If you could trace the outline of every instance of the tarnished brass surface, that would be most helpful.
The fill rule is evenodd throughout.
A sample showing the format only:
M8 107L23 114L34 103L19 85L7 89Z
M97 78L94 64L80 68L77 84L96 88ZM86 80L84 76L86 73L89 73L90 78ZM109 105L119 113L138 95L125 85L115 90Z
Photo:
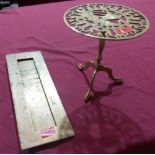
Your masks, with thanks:
M101 64L102 59L102 55L105 44L105 40L104 39L100 39L99 41L99 45L98 54L96 61L87 61L86 63L82 64L78 64L78 69L82 72L90 67L92 67L94 69L93 76L88 89L87 93L85 95L85 100L86 102L92 99L94 95L93 91L92 90L93 85L97 72L102 71L106 72L111 80L113 80L116 85L119 85L123 83L123 80L116 77L114 77L113 73L111 68L108 67Z
M65 13L64 18L65 23L73 30L81 34L91 37L103 39L108 39L117 40L134 38L144 33L149 27L149 22L147 18L141 13L140 12L128 7L119 5L111 4L101 4L96 3L92 4L87 4L76 6L70 9Z
M14 105L19 136L20 140L21 149L26 149L47 143L52 142L69 137L74 136L74 132L70 122L60 99L53 81L48 70L44 60L41 53L37 51L38 52L29 52L14 54L10 54L6 56L7 60L7 64L9 76Z

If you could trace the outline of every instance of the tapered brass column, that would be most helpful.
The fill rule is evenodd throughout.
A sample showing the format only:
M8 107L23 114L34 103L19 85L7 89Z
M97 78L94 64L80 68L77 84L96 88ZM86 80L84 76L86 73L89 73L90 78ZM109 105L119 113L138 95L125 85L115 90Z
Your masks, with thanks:
M94 96L93 93L92 89L95 78L98 71L103 71L107 73L110 79L112 79L115 83L116 84L120 85L121 84L124 82L120 79L113 76L112 69L101 64L102 58L103 50L105 46L105 40L103 39L99 39L99 43L98 54L95 62L91 61L87 61L86 63L82 64L78 64L78 69L82 72L88 68L91 67L94 69L93 76L88 89L87 93L85 95L85 99L86 103L88 101Z

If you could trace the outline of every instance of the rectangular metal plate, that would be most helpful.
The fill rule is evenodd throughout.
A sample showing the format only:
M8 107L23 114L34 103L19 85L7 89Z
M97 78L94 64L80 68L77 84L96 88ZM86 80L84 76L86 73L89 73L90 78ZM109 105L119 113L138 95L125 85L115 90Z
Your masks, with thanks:
M74 132L71 125L60 99L54 84L48 70L41 53L42 52L29 52L17 54L11 54L6 56L9 77L13 99L19 135L21 147L22 149L26 149L43 144L51 142L69 137L74 136Z

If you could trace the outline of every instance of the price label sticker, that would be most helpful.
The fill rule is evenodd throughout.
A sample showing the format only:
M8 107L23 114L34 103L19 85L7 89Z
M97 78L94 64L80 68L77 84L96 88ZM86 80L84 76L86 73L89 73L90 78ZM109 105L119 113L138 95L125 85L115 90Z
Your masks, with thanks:
M42 138L48 137L56 134L57 130L56 131L56 127L50 127L52 128L47 128L40 130L40 134Z
M125 27L117 28L115 28L115 31L120 34L122 34L129 33L134 31L132 27L126 26Z

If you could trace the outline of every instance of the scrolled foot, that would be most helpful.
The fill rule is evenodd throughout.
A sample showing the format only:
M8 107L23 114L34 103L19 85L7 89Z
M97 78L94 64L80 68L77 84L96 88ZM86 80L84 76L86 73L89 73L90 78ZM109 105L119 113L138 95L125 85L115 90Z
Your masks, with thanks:
M116 85L120 85L123 84L123 80L118 78L116 78L115 77L114 82Z
M78 68L80 72L81 71L82 72L90 67L92 67L94 70L96 68L96 64L92 61L87 61L86 63L82 64L78 64Z
M93 97L94 95L92 91L88 91L85 96L85 102L86 102L90 101Z
M79 71L83 72L84 70L84 66L82 64L78 64L78 67Z

